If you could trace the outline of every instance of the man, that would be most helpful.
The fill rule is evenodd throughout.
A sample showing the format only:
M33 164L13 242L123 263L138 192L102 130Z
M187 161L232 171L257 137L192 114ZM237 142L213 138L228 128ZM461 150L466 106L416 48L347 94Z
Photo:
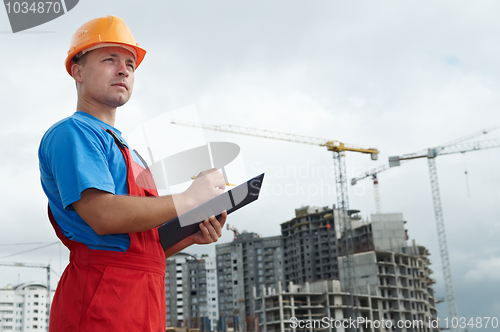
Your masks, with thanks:
M212 216L200 224L200 231L164 251L160 245L156 227L222 193L225 188L225 181L221 173L213 169L202 172L185 192L176 195L159 197L153 184L145 187L144 183L152 183L152 177L140 158L128 146L114 125L117 108L125 104L132 94L135 70L143 60L146 51L139 47L128 28L120 18L109 16L92 20L86 23L74 34L66 62L66 69L76 82L78 100L76 113L52 126L43 137L39 149L41 180L43 188L49 200L49 218L59 238L70 250L70 263L62 275L53 302L50 319L50 331L159 331L165 332L165 291L164 286L165 258L193 244L208 244L218 240L227 215L224 211L219 220ZM135 182L140 174L142 186Z

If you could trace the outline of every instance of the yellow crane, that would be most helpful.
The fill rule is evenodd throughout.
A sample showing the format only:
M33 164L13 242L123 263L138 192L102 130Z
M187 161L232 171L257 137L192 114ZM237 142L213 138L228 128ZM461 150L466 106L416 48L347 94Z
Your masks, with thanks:
M379 152L377 149L364 147L348 144L335 140L330 140L322 138L292 134L239 126L233 125L211 125L192 122L174 120L170 123L174 124L218 131L259 137L320 146L326 147L328 151L332 151L334 159L337 202L337 207L339 215L339 223L341 236L344 240L343 248L345 248L345 257L343 261L343 281L346 290L350 295L350 316L355 318L356 314L354 308L355 304L354 271L353 256L354 248L352 240L353 236L349 213L348 189L345 165L345 152L347 151L370 154L372 160L377 160Z

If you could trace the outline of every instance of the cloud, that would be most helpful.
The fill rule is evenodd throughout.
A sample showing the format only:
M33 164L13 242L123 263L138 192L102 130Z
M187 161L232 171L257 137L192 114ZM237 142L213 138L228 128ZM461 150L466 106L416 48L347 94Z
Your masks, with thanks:
M41 136L55 122L73 112L76 104L74 84L63 68L63 62L72 33L87 20L110 13L122 17L133 32L136 39L149 52L138 71L132 100L117 112L117 127L125 132L158 115L195 103L202 121L212 124L232 124L326 138L379 148L381 152L379 162L373 162L365 155L347 154L346 164L350 177L387 162L387 156L413 152L443 143L499 122L500 59L500 2L492 0L480 2L395 1L362 3L324 0L312 1L265 1L237 2L229 0L156 1L105 1L84 0L70 13L43 25L46 34L0 34L2 48L9 52L0 52L0 108L2 124L0 153L3 157L0 167L3 176L0 212L2 227L0 242L56 241L46 216L46 199L41 191L37 168L36 152ZM437 158L437 167L451 263L459 308L465 312L483 314L498 306L494 294L486 286L498 284L500 249L498 243L500 232L500 176L497 170L500 159L498 149ZM312 170L333 167L332 154L321 147L206 131L206 139L235 142L241 147L248 171L270 171L264 184L269 193L247 208L232 215L227 221L237 227L269 236L280 234L279 224L294 217L294 209L304 204L331 206L337 200L334 193L317 194L315 190L335 186L332 177L277 175L283 167ZM430 249L439 297L445 297L427 164L423 159L379 174L382 211L403 213L410 236ZM357 188L349 187L351 209L360 209L363 216L375 211L372 184L368 179L360 182ZM16 273L7 274L1 271L0 286L17 281ZM26 261L49 261L51 254L48 248L43 257L12 257ZM0 24L0 30L10 30L6 17ZM465 168L468 172L469 198L464 175ZM204 253L205 247L193 247L191 251ZM233 235L226 231L224 241L229 241ZM485 287L479 298L476 287ZM498 133L491 133L488 138L498 137ZM287 187L293 195L284 194Z
M475 263L475 267L466 272L464 279L470 282L480 282L488 280L500 281L500 257L490 257L486 259L480 259Z

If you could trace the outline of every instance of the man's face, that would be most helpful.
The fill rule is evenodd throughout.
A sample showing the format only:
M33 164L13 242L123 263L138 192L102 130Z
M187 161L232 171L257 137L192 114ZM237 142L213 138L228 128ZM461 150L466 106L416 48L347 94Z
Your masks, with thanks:
M75 78L81 86L82 97L87 101L97 107L102 106L118 107L125 104L130 98L132 93L134 80L135 62L134 56L131 52L120 47L104 47L92 51L87 54L85 63L81 68L81 73L77 74Z

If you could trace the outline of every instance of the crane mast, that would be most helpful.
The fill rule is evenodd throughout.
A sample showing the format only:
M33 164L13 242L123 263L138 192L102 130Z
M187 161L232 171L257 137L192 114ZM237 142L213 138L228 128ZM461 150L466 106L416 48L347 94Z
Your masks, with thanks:
M401 156L394 156L389 158L391 166L399 166L401 161L422 158L427 158L429 170L433 202L437 231L441 259L442 265L448 311L448 318L458 317L458 308L453 287L452 275L447 243L444 220L439 188L437 171L435 158L441 155L445 155L469 152L500 147L500 139L492 139L483 141L463 143L436 147L416 153L409 154ZM454 327L453 331L459 331L460 329Z
M380 190L378 184L378 179L376 174L374 174L372 175L373 181L374 195L375 199L376 213L379 214L381 213L380 193Z
M340 234L344 241L343 246L345 249L345 255L342 264L344 275L343 281L346 289L349 293L350 301L348 316L356 318L357 314L355 310L355 286L354 288L355 271L353 259L354 250L352 226L348 213L349 209L349 202L346 175L345 158L344 153L340 152L333 152L334 165L335 171L335 177L337 200L337 206L339 218Z
M451 267L448 250L443 213L440 195L437 172L435 156L434 158L428 158L428 163L434 209L440 253L443 273L443 278L445 286L446 298L448 310L448 316L451 320L454 316L458 318L458 308L455 297L453 286Z
M343 283L346 290L350 295L350 303L348 306L348 315L354 318L358 315L355 311L356 301L354 280L355 276L353 257L354 250L353 241L352 227L349 214L349 206L348 191L345 160L345 152L350 151L362 153L371 155L371 160L377 160L379 151L373 148L366 148L337 141L314 137L263 130L246 127L230 125L211 125L182 121L175 120L170 123L181 125L251 136L281 140L285 141L323 146L333 153L335 173L335 180L340 233L343 243L345 249L342 269L344 273Z

